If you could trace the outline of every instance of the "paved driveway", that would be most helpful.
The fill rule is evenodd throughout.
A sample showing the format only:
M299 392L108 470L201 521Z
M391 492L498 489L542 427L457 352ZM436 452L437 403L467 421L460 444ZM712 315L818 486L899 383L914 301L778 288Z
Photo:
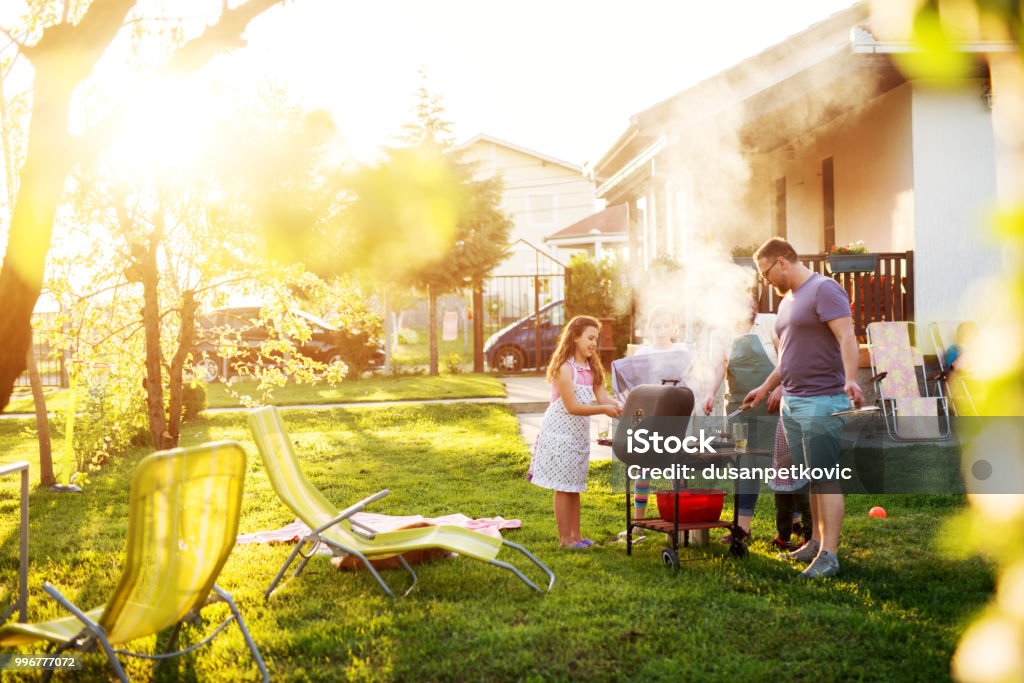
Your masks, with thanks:
M532 375L520 375L501 379L506 388L509 403L516 411L522 437L532 451L543 417L543 412L550 402L551 388L543 377ZM591 460L603 460L612 458L612 448L596 445L598 419L591 419Z

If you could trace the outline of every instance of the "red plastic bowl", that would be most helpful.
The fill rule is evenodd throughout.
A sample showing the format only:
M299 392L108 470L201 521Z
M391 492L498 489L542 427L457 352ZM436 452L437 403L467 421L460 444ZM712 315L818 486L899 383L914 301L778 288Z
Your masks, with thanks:
M708 522L714 522L720 519L726 491L718 489L689 488L679 490L679 523ZM669 522L675 522L675 493L671 491L655 491L659 513L663 520Z

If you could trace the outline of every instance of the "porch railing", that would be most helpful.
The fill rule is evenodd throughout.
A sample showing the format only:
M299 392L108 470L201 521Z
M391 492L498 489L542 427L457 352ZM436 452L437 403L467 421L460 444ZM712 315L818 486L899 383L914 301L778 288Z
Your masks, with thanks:
M913 251L906 252L877 253L878 263L875 272L857 272L831 273L828 267L828 256L819 254L798 256L802 263L814 272L834 278L845 289L851 300L851 311L857 336L864 336L869 323L879 321L901 321L914 319L914 266ZM765 312L777 312L780 298L772 288L759 281L760 311Z

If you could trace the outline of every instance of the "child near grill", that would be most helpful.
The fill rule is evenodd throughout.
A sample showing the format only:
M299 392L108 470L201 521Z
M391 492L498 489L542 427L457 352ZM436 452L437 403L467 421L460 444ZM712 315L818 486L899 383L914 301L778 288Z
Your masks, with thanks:
M809 499L809 484L807 480L787 478L777 476L768 482L775 494L776 520L777 535L772 543L779 549L785 551L792 550L801 545L802 541L792 542L793 533L804 537L803 542L810 540L813 527ZM792 459L782 420L778 420L774 439L773 466L776 470L792 468Z
M657 353L676 352L685 354L684 367L678 367L674 373L682 380L680 386L689 387L696 395L698 383L694 376L694 357L685 344L672 341L679 331L674 315L668 306L661 304L652 307L648 313L644 338L647 343L636 350L635 355L640 356ZM633 515L634 519L645 519L650 492L650 481L646 479L638 479L634 481L635 491L633 500L634 510ZM646 377L644 383L660 384L661 375ZM628 395L629 391L624 389L619 392L624 400ZM643 541L644 535L635 537L634 542ZM619 538L624 538L628 531L623 531L618 534ZM699 402L695 398L695 406Z
M575 316L562 331L547 370L547 379L552 385L552 400L544 415L535 445L527 479L537 486L553 490L553 505L560 545L564 548L584 549L590 547L594 542L581 536L580 493L586 489L590 449L590 416L605 415L614 418L621 416L621 405L610 396L605 388L604 372L597 350L600 323L590 316Z

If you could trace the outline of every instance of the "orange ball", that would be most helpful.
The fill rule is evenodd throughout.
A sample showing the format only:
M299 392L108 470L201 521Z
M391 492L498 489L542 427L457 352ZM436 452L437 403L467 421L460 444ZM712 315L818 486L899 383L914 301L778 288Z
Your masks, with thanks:
M868 513L868 517L883 519L887 518L887 514L884 508L879 506L875 506L870 509Z

